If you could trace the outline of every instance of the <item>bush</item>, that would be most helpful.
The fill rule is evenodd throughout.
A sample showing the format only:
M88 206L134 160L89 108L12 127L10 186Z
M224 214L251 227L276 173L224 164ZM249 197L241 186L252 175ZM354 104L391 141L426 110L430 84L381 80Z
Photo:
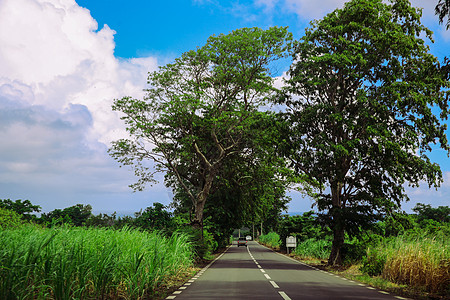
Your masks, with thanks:
M273 232L269 232L268 234L259 236L259 241L264 244L268 246L276 249L280 247L281 243L280 237L277 233Z
M370 247L367 251L367 256L363 258L362 262L362 266L360 267L360 271L370 276L377 276L382 274L386 263L386 256L381 253L380 253L375 249L370 249Z
M217 249L218 243L214 239L212 235L205 228L203 231L203 236L201 230L192 228L192 226L186 226L179 231L182 232L188 236L193 249L194 255L199 259L210 259L211 254Z
M16 228L22 225L24 223L23 222L19 214L13 211L0 207L0 229L12 228Z
M298 243L294 253L302 258L308 259L306 258L326 259L329 257L331 249L331 241L327 240L322 240L324 239L319 240L313 239L308 239L303 242Z
M368 234L363 236L363 235L357 237L353 237L351 241L344 243L342 250L342 252L345 264L351 264L360 262L364 259L367 259L366 255L369 248L373 248L380 244L383 239L381 236L374 234Z

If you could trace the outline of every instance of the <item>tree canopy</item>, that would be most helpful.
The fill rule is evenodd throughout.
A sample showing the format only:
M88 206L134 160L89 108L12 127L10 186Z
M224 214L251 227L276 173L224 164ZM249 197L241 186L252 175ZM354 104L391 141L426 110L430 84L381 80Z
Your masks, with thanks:
M305 174L322 184L316 204L333 230L334 236L333 246L329 260L329 264L340 264L344 233L363 227L382 214L388 214L400 206L401 201L409 199L404 190L405 182L415 187L423 180L431 186L438 186L442 179L440 167L431 161L428 154L434 144L448 152L450 149L445 132L448 113L449 77L447 65L443 65L431 54L422 37L432 39L430 31L420 23L421 11L411 6L408 0L399 0L386 3L380 0L353 0L319 20L313 21L296 46L284 93L278 102L286 105L285 117L293 124L288 135L285 153L298 173Z
M114 142L109 153L122 164L132 166L139 180L132 188L140 191L146 184L154 180L154 172L163 171L170 174L169 178L174 179L191 201L194 212L192 216L192 225L198 227L202 226L205 203L212 190L217 178L229 160L244 158L250 155L252 151L248 142L261 133L255 125L265 113L257 111L275 91L269 69L272 62L286 55L291 37L286 28L273 27L267 30L256 28L242 28L227 35L211 36L203 47L185 53L173 63L160 67L159 71L149 74L148 81L150 87L145 98L141 100L126 97L114 101L113 109L121 112L131 138Z

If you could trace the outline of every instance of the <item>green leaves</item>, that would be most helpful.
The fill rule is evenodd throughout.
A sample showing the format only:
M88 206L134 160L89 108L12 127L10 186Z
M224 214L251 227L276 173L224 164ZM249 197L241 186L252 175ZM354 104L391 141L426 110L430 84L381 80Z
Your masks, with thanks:
M209 194L217 189L216 182L218 178L225 176L224 168L252 152L252 147L260 147L253 139L260 139L253 125L263 115L256 112L273 95L275 90L272 86L272 79L269 73L269 65L272 61L286 56L291 46L292 35L284 27L274 27L267 30L256 28L245 28L236 30L229 34L210 37L204 46L187 52L173 62L148 75L149 88L145 98L141 100L125 97L114 101L113 110L123 113L122 119L126 125L131 138L114 142L109 153L122 164L132 166L139 180L133 187L137 190L141 190L145 184L153 180L154 171L167 171L166 184L176 189L182 189L192 202L194 210L193 224L202 224L204 204Z
M425 155L438 140L441 148L450 153L450 148L445 132L446 125L443 121L448 118L449 80L448 60L443 65L432 55L421 37L431 38L431 32L420 23L421 10L411 7L408 0L396 0L386 4L380 0L354 0L346 3L343 9L338 9L312 24L296 47L284 94L279 97L279 103L289 106L285 116L292 124L289 138L295 141L287 151L297 170L330 187L330 194L322 191L318 201L319 210L328 211L330 223L337 231L334 236L338 247L342 228L350 229L350 219L369 223L375 216L372 212L383 213L396 207L388 203L398 203L408 198L403 189L406 182L416 186L422 179L437 187L442 179L441 170ZM359 218L358 214L371 217Z

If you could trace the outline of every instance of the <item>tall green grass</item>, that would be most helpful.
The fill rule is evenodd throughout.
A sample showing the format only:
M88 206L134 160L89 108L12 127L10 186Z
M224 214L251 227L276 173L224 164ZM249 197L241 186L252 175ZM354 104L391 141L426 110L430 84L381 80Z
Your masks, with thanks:
M312 238L313 239L308 239L302 242L298 243L296 249L292 252L297 255L303 259L309 259L313 258L318 259L327 259L330 253L331 249L331 241L327 240L319 240Z
M403 235L395 238L387 239L377 247L373 248L369 248L367 256L370 261L375 262L385 262L381 267L381 276L393 282L405 284L412 286L425 288L428 291L434 293L446 293L450 292L450 241L447 236L443 235L439 237L432 237L424 235L414 236Z
M268 234L259 236L259 242L261 242L263 244L276 249L280 247L281 243L280 237L277 233L273 232L269 232Z
M0 294L4 299L138 299L151 296L157 286L163 283L169 278L187 270L192 265L193 253L187 235L174 233L171 237L165 237L157 232L148 233L126 228L120 230L84 228L57 228L47 229L28 226L16 229L8 229L0 231Z

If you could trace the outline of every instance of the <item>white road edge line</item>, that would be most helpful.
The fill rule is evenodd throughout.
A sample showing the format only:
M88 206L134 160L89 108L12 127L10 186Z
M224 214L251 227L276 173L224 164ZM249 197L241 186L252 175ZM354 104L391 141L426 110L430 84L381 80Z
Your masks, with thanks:
M224 252L217 257L215 259L202 269L188 281L184 283L184 286L180 287L178 291L172 292L174 293L170 296L169 296L164 299L174 299L177 297L172 295L176 295L183 293L182 292L182 291L192 284L197 279L215 262L223 256L228 250L231 246L231 245L227 247Z

